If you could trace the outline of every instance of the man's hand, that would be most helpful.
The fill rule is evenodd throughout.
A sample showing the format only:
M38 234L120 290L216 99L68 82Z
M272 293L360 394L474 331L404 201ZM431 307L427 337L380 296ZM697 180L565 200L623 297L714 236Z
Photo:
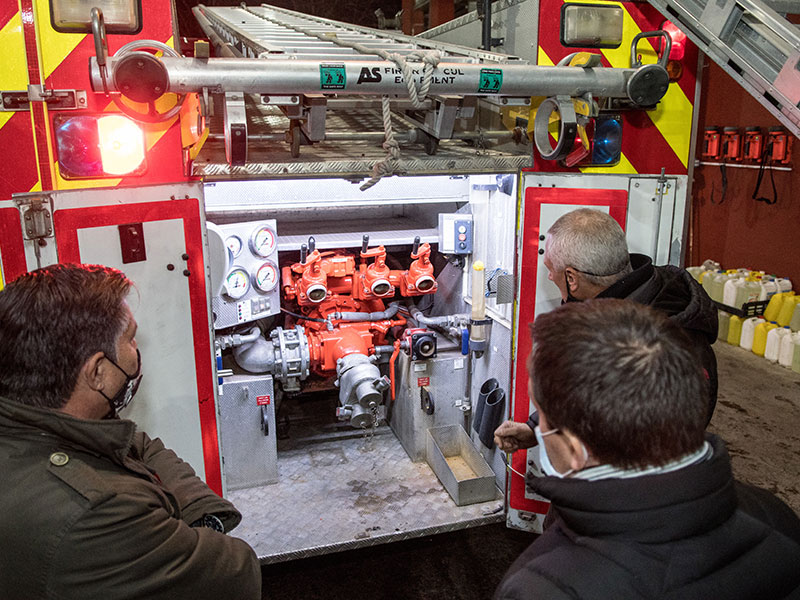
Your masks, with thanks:
M536 438L533 430L525 423L521 423L508 420L501 424L494 432L494 439L495 443L499 449L505 452L514 452L520 449L526 449L536 445Z

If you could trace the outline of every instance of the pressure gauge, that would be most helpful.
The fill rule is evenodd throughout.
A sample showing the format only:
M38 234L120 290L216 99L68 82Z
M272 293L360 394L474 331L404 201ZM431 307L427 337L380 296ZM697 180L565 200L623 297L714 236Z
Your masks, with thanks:
M235 235L230 235L226 240L226 245L230 251L233 258L236 258L240 255L243 245L241 238Z
M259 227L251 233L250 242L250 247L253 253L257 255L265 258L269 256L274 252L277 245L277 239L274 230L269 227L264 225Z
M255 274L254 280L254 284L258 290L266 293L272 291L277 285L279 281L279 274L277 266L271 261L265 261L258 269Z
M233 299L238 300L246 294L249 288L249 277L247 271L241 268L236 268L228 274L226 281L226 293Z

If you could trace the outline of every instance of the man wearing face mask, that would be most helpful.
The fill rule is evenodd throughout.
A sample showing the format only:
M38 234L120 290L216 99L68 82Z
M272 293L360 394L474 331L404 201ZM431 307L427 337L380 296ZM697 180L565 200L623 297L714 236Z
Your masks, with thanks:
M257 556L244 541L226 535L242 518L234 505L214 494L176 454L117 414L133 400L142 377L141 357L136 342L136 322L125 300L132 284L121 272L97 265L53 265L21 276L0 292L0 467L4 479L0 495L0 597L5 600L49 598L166 598L260 598L261 577Z
M686 270L671 265L654 266L650 258L640 254L629 254L625 233L613 217L602 211L591 209L577 209L562 216L548 229L543 259L549 278L558 288L562 297L562 303L583 301L594 298L623 298L653 307L666 315L684 330L693 342L694 349L709 381L706 423L710 422L716 404L718 383L716 358L711 345L716 341L718 330L717 308L703 289ZM534 430L537 417L534 413L526 424L506 420L495 432L497 446L507 452L536 445Z
M673 321L647 307L623 300L607 299L567 305L538 317L532 326L533 350L528 360L529 380L528 393L541 417L535 429L544 477L529 477L528 489L550 500L555 521L512 565L496 592L496 600L544 599L648 599L657 598L751 600L797 598L800 592L800 521L788 506L764 490L734 482L726 446L716 435L704 434L707 382L697 363L689 339Z

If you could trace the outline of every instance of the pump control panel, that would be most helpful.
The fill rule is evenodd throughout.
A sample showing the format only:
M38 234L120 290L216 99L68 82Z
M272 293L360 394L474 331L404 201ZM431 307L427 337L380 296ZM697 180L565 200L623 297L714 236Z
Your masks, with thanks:
M214 243L209 243L210 251L225 255L212 257L210 263L212 271L212 281L219 281L220 285L212 299L213 318L215 330L245 323L276 314L280 311L280 273L278 264L276 220L261 221L216 225L209 228L209 234L220 238Z
M473 251L473 219L471 214L454 213L450 214L444 213L440 213L438 230L439 236L439 250L442 254L461 255L471 254Z

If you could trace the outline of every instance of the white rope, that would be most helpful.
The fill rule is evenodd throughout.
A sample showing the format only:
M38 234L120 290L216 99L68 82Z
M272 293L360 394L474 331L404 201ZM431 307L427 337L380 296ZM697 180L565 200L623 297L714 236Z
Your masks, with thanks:
M401 71L408 90L409 97L414 108L423 108L433 79L433 74L441 59L441 54L437 51L426 51L416 50L404 56L381 49L370 48L359 43L340 40L334 36L321 34L302 27L281 22L270 17L253 12L243 6L248 12L277 25L287 27L305 35L343 47L351 48L362 54L378 55L385 60L393 62ZM375 185L382 177L393 174L396 161L400 159L400 149L392 128L389 96L383 95L382 100L382 112L384 131L384 140L382 147L387 153L384 159L375 163L372 168L373 176L359 188L362 192ZM419 86L415 84L413 68L409 61L422 62L422 76Z

